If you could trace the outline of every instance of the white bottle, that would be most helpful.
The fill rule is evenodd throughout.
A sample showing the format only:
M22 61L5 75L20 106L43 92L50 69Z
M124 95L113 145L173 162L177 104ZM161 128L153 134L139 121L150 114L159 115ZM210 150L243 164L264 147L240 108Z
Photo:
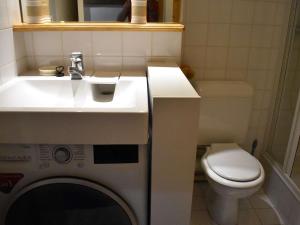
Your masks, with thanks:
M148 23L147 22L147 0L131 0L132 5L131 18L131 23L142 24Z

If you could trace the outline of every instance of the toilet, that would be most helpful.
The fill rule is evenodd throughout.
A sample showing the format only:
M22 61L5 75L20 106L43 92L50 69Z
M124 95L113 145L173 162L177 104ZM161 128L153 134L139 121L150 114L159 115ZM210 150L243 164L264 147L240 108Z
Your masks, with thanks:
M238 217L238 201L239 199L248 197L258 191L263 183L265 176L264 169L259 161L240 146L244 143L247 133L252 105L253 89L246 82L230 81L201 81L196 84L196 89L201 97L198 140L198 145L206 146L206 151L201 160L201 164L209 183L209 187L206 194L206 199L209 213L214 221L219 225L237 225Z

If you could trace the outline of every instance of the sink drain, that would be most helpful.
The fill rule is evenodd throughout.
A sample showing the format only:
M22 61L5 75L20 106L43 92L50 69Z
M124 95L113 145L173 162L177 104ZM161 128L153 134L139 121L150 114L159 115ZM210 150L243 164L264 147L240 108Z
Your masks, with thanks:
M104 95L112 95L114 93L111 91L102 91L101 94Z

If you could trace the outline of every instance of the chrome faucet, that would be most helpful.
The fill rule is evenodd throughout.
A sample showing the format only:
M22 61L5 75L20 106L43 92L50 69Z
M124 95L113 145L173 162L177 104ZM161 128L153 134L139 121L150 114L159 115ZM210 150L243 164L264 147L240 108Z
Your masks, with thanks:
M85 73L84 70L83 58L83 54L80 52L72 52L71 57L70 55L71 65L68 69L70 77L71 75L71 80L81 80Z

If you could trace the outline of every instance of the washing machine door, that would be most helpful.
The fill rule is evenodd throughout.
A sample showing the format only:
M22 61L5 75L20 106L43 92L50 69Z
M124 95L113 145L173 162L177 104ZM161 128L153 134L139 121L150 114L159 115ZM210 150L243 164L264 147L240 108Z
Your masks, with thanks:
M25 188L16 196L8 207L4 223L6 225L138 225L135 215L128 205L117 195L110 190L102 186L85 180L69 178L56 178L41 181L33 184Z

